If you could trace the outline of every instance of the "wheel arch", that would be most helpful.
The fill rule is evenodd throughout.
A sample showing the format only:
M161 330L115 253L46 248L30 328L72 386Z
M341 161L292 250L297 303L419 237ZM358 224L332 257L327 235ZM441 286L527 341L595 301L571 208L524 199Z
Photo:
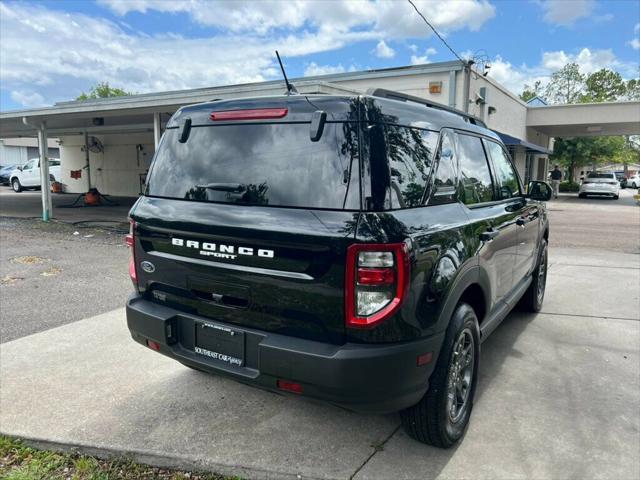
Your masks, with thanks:
M442 329L446 329L453 313L457 305L462 301L470 305L476 314L480 325L485 318L491 307L490 300L490 294L491 290L486 275L482 275L479 265L468 270L457 279L449 292L442 308L438 322Z

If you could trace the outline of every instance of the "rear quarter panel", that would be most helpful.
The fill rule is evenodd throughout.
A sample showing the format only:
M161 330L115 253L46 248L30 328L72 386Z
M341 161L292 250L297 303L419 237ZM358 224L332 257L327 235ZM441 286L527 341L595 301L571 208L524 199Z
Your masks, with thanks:
M461 290L461 284L477 281L478 275L477 259L475 255L478 245L468 227L468 219L462 205L454 203L445 205L424 207L379 213L363 213L358 224L356 239L363 242L389 243L406 241L410 244L411 258L411 278L409 290L402 307L397 314L371 329L350 329L349 340L376 343L406 341L439 333L446 329L448 322L449 297Z

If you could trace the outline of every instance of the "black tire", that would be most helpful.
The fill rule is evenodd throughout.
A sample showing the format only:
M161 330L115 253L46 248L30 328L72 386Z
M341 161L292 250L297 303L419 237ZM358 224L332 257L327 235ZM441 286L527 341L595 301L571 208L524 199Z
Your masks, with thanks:
M586 194L581 193L577 196L579 196L579 198L586 198Z
M619 199L619 195L614 195L613 198L614 200L618 200Z
M18 193L22 191L23 189L18 178L13 178L11 182L11 185L14 191L14 192Z
M632 184L632 188L634 189L638 188L635 182L633 183Z
M548 267L548 248L547 241L543 239L540 249L536 266L532 274L533 279L530 285L520 301L520 306L523 310L531 312L539 312L542 308L546 287L546 283Z
M431 376L429 389L419 403L400 412L402 424L409 436L421 442L441 448L449 448L462 438L470 419L477 382L477 375L480 356L480 338L478 320L474 311L467 303L460 303L453 313L435 369ZM458 390L454 387L458 378L463 386L466 380L467 389L459 393L466 392L461 406L456 408L455 415L452 419L453 402L458 402ZM468 341L473 346L471 353L467 354L468 360L461 362L455 362L459 355L454 353L459 347L462 338L464 351ZM453 396L448 395L450 388L454 388ZM465 375L470 373L470 379Z

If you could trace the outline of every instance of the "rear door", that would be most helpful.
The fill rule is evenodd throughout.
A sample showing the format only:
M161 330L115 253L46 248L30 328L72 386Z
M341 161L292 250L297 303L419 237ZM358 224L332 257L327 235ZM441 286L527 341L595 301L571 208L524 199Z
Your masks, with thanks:
M479 261L483 271L489 278L489 284L493 286L491 296L493 305L502 300L511 289L513 284L513 270L516 254L518 213L510 202L500 202L497 192L497 184L492 174L482 141L479 136L458 132L456 136L456 151L458 156L459 168L458 197L466 206L473 233L480 241Z
M342 343L344 339L344 271L347 246L353 242L360 206L358 166L358 123L348 120L350 104L341 105L343 114L331 114L320 139L314 142L310 138L311 112L303 98L287 103L288 111L282 119L212 122L195 112L181 112L192 119L192 127L186 142L179 141L184 128L169 128L165 133L150 172L146 195L140 199L131 216L136 222L136 265L146 261L154 266L146 271L138 267L139 289L150 300L221 322L331 343ZM244 104L219 102L215 106L216 111L243 111ZM312 109L322 108L322 100L317 100Z
M498 186L498 200L503 201L512 212L517 215L516 221L517 229L517 244L514 262L514 286L531 272L535 265L539 226L540 207L538 202L525 199L519 178L504 148L499 143L484 139L485 147L493 163L495 175Z

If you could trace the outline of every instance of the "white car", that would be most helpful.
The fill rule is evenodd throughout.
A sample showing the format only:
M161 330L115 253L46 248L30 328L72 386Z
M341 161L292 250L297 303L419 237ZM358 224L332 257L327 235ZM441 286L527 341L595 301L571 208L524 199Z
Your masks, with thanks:
M26 188L36 188L41 187L40 168L40 162L39 158L34 158L29 160L26 164L13 170L10 175L10 184L15 192L20 192ZM49 173L51 182L58 181L61 177L60 159L49 159Z
M640 174L636 174L631 176L627 179L626 186L635 189L640 187Z
M615 173L599 172L591 172L583 180L579 190L579 197L584 198L590 195L610 196L615 199L619 199L619 191L620 187L619 182L616 177Z

